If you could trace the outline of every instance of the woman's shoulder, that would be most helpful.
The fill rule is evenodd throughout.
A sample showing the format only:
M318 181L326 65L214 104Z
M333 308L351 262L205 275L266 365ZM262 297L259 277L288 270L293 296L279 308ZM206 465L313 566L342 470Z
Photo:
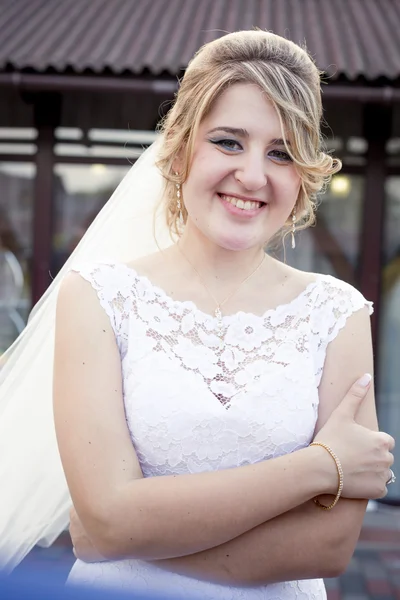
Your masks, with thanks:
M70 269L62 279L57 293L56 325L57 329L73 328L86 335L92 335L101 330L105 331L104 326L104 312L113 326L114 319L113 312L108 296L103 293L101 284L94 284L95 280L89 275L92 271L88 264L87 271L83 268Z
M302 299L301 306L303 311L305 303L309 310L312 321L316 323L320 322L343 325L349 316L365 307L371 315L373 311L373 303L366 299L356 286L332 275L303 271L283 264L280 272L281 280L288 286L291 298Z
M118 306L123 301L133 301L142 288L150 287L148 280L151 281L153 272L160 269L160 261L157 255L149 255L140 259L125 262L112 260L96 260L72 264L62 280L59 293L66 293L93 296L93 292L90 288L95 291L102 304L107 303Z
M113 273L119 273L128 267L127 263L110 260L94 260L92 261L88 261L75 264L69 268L68 275L72 273L77 273L83 276L103 276L110 275Z
M319 303L329 305L337 312L347 312L351 313L367 306L370 315L373 311L373 303L364 297L364 296L354 283L350 283L332 275L322 273L319 277Z
M365 331L368 326L368 314L371 315L373 311L373 304L365 298L355 285L329 274L321 274L302 271L288 267L286 274L292 278L298 288L302 287L304 291L299 294L299 301L295 304L297 317L309 327L308 339L313 349L316 362L319 366L319 377L322 372L322 368L328 344L334 340L342 330L346 329L351 324L349 331L352 336L357 331ZM361 315L362 309L367 314Z
M368 304L373 304L366 300L362 294L353 283L350 283L330 274L319 273L301 270L282 263L280 267L281 271L280 280L287 280L290 286L294 290L305 290L312 287L314 292L313 296L318 297L322 300L324 298L331 300L347 298L354 301L358 300Z
M124 263L109 261L91 261L71 266L61 282L58 294L58 307L66 307L71 311L85 311L89 318L91 313L96 314L96 309L99 304L109 318L114 328L123 320L124 316L130 313L134 296L134 289L135 273Z
M352 316L363 310L370 316L373 312L373 303L365 298L355 285L329 274L307 274L314 277L315 284L311 286L308 300L310 323L314 338L319 340L317 346L322 352L328 343L334 340L342 329L349 323ZM364 316L361 320L357 318L360 327L365 327L367 322Z
M81 288L87 287L82 284L82 280L88 282L97 292L104 290L114 291L124 287L135 277L136 273L127 263L121 262L102 260L104 261L90 261L76 264L70 267L62 282L62 286L81 286Z
M142 277L155 283L155 285L162 287L176 270L176 265L174 265L174 261L170 259L170 249L155 252L125 263L125 267L131 270L140 278Z

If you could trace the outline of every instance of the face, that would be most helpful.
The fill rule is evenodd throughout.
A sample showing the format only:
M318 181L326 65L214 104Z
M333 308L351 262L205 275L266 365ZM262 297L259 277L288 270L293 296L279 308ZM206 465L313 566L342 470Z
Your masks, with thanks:
M193 159L188 178L182 187L183 198L188 214L186 230L191 236L196 230L211 242L227 250L244 250L263 245L284 225L293 209L300 189L300 177L286 151L283 141L284 136L275 109L258 87L251 84L237 84L232 86L221 95L208 115L201 124L196 138Z

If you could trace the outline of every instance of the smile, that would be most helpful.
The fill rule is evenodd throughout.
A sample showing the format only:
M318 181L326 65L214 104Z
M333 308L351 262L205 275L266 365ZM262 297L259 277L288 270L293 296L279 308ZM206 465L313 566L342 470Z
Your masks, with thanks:
M260 201L254 200L249 200L219 193L218 195L227 209L234 214L240 214L244 216L253 216L257 214L265 207L265 203Z

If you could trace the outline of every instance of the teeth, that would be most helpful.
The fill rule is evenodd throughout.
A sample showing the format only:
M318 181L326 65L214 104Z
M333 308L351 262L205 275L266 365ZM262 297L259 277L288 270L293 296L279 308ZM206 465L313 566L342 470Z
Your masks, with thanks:
M233 197L228 196L221 194L222 198L238 208L245 210L252 210L260 208L262 204L261 202L251 201L244 201L240 199Z

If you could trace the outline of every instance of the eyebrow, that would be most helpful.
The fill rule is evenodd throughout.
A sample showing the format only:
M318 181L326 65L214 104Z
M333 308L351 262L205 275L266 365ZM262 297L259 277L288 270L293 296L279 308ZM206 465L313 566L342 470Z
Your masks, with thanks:
M208 133L210 134L217 131L239 136L241 137L248 138L249 134L247 130L242 128L237 128L226 126L221 126L211 129ZM282 138L274 138L270 140L269 145L274 145L285 146L285 140ZM286 145L290 147L290 141L286 140Z
M216 127L209 131L209 133L212 133L218 131L222 131L230 134L242 136L240 137L249 137L249 135L248 131L242 128L235 128L227 126L218 126L220 127Z

